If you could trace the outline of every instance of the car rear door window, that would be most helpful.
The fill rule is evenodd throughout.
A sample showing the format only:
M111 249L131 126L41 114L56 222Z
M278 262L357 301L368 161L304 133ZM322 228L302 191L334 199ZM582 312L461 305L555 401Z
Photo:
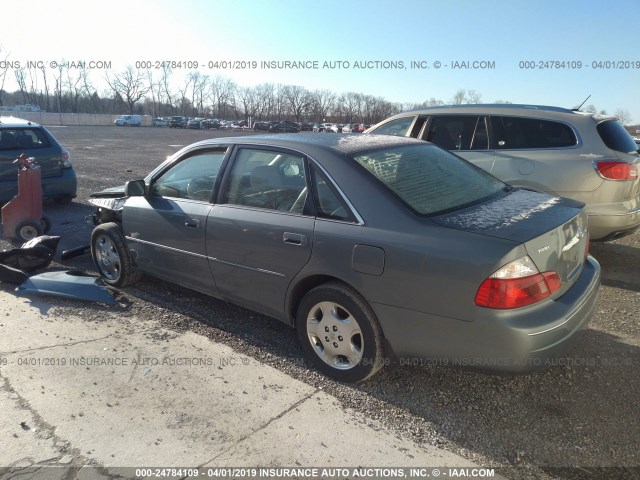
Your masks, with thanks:
M302 213L308 190L306 180L305 165L303 157L277 151L242 148L238 153L230 173L226 188L224 203L296 213Z
M315 208L317 217L328 219L346 221L355 221L354 217L349 208L344 201L332 186L331 182L316 168L312 169L315 197Z
M389 189L404 203L416 213L424 215L432 215L458 209L479 202L496 194L507 187L504 183L468 162L441 149L427 143L419 145L392 147L352 156L357 162Z
M488 139L485 118L481 116L455 116L448 115L444 116L437 116L431 117L428 127L424 133L422 139L435 144L447 150L479 150L488 148Z
M577 142L577 138L573 130L568 125L558 122L539 119L502 116L492 116L491 121L494 143L493 148L502 149L528 149L557 148L575 146Z
M172 167L154 182L152 189L153 195L166 197L177 198L208 202L211 197L214 185L225 155L226 149L200 152L187 157Z

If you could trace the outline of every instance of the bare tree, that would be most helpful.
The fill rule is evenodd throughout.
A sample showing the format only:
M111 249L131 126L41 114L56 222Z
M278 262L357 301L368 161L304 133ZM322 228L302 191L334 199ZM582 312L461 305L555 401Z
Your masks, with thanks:
M595 114L597 113L597 109L596 108L593 104L590 104L585 107L584 111L588 113Z
M454 95L450 102L450 103L455 105L458 104L462 104L465 102L466 96L466 90L462 89L459 89Z
M154 117L157 117L158 115L160 100L159 98L160 96L161 83L159 81L158 84L154 83L153 75L153 71L149 68L146 72L147 81L149 86L149 91L151 95L152 109L152 113Z
M209 82L209 78L207 75L203 75L196 71L190 73L188 77L191 83L191 102L193 109L193 115L196 116L204 114L205 109L204 104L205 98L207 97L206 90Z
M144 76L141 71L128 66L125 71L112 77L106 75L106 81L114 94L115 98L126 104L129 114L132 114L136 103L140 101L149 92L150 88L146 83Z
M213 107L218 110L217 116L221 117L223 112L231 103L233 98L234 92L237 87L233 81L227 78L217 75L211 82L210 87L211 99L213 103Z
M4 91L4 87L9 66L8 59L10 55L6 54L3 59L2 54L2 47L0 44L0 65L3 65L0 69L0 106L3 106L3 99L2 99Z
M259 85L255 88L255 92L257 99L259 107L256 113L261 119L266 117L270 117L274 108L275 102L275 85L270 83L267 83Z
M243 119L253 118L260 109L260 104L256 90L256 89L249 87L243 87L236 90L237 106L242 108L242 115Z
M329 114L335 108L336 97L334 93L328 90L315 90L311 95L311 99L313 114L316 120L321 121L325 121Z
M282 94L289 108L291 113L295 118L296 121L300 122L303 113L306 113L310 103L310 96L308 90L301 86L296 86L286 85L282 90Z
M66 72L66 82L67 94L69 97L71 105L70 105L72 113L78 113L79 102L82 94L82 78L80 74L77 77L71 74L72 71L69 67Z
M158 90L159 94L159 102L165 94L167 103L173 108L174 105L173 100L173 96L169 87L172 70L168 62L163 64L161 79L159 81L159 86Z
M340 97L340 103L342 107L342 112L344 116L344 120L348 123L355 123L354 120L359 120L362 116L363 98L362 94L357 93L353 92L348 92Z
M19 68L14 71L15 77L18 87L23 99L23 103L27 104L31 104L30 96L29 92L27 88L26 81L27 76L24 68Z
M632 119L631 115L629 111L625 109L617 109L614 115L618 118L619 122L623 125L628 125L631 123Z
M51 110L49 85L48 80L47 69L43 63L39 68L42 80L44 86L42 91L44 96L44 101L43 105L41 105L44 110L49 111Z
M477 90L468 90L467 95L467 100L469 104L480 104L481 102L481 97L482 97L481 93L476 91Z

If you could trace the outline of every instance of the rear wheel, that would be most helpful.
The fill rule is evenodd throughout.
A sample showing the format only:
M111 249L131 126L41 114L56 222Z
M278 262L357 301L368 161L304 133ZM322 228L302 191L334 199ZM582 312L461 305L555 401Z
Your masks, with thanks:
M384 356L381 330L374 313L364 299L349 287L336 282L331 282L314 288L305 295L298 309L296 320L297 333L306 357L320 370L328 376L343 382L360 382L374 375L384 365Z
M125 240L121 230L118 224L111 222L96 226L92 232L91 243L91 251L94 262L105 283L115 287L123 287L136 282L141 278L141 274L133 268L133 263L130 253L126 247Z

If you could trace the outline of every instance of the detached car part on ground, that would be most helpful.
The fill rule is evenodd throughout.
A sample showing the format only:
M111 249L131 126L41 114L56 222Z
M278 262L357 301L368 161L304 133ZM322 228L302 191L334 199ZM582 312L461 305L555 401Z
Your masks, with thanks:
M95 228L90 242L93 259L106 284L122 288L147 274L256 310L295 327L306 357L324 373L341 381L361 381L376 373L388 358L420 359L500 371L523 372L546 366L550 360L565 352L577 331L589 324L599 289L600 266L588 253L587 214L583 204L575 201L512 188L471 164L431 144L407 138L372 135L299 136L294 134L218 139L196 143L177 152L143 179L93 195Z
M589 216L589 227L592 241L613 240L634 232L640 225L640 157L637 144L616 118L549 106L505 104L454 105L420 109L399 113L370 128L367 133L407 136L431 142L462 157L487 171L510 185L530 190L571 198L585 203Z

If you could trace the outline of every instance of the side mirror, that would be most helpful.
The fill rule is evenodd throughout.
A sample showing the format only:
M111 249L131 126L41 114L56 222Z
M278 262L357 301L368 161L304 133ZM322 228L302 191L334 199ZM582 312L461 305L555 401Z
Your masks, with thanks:
M125 185L125 197L140 196L144 196L146 191L146 186L144 180L137 180L133 181L128 181Z

